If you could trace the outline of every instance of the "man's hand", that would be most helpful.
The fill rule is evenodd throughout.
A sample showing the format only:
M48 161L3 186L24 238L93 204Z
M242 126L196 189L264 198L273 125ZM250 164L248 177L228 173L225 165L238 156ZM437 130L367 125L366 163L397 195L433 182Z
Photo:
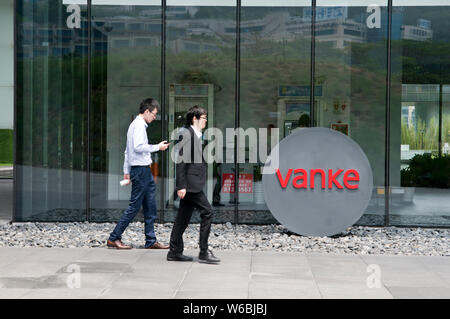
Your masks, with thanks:
M124 174L123 179L126 180L130 180L130 175L128 174Z
M168 142L164 140L165 141L163 141L158 144L159 148L160 151L164 151L165 150L169 147L170 143L168 143Z
M177 195L182 199L185 197L186 193L186 189L181 189L177 191Z

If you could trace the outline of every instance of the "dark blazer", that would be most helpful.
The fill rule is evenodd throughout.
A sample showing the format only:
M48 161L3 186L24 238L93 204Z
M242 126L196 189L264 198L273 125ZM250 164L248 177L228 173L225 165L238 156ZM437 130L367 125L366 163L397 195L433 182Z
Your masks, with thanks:
M201 192L206 184L207 174L207 164L203 157L203 152L202 143L195 133L192 127L188 126L180 134L177 146L179 149L179 155L176 166L176 190L184 189L188 192L195 193Z

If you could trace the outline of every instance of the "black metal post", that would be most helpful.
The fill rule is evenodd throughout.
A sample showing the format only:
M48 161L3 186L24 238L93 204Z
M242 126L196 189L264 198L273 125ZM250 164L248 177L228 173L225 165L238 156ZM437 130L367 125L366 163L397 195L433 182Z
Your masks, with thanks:
M442 121L443 101L443 92L442 75L442 71L440 76L441 76L439 88L439 107L438 126L438 156L441 157L442 155ZM441 67L442 69L442 64Z
M385 226L389 226L390 222L389 217L390 193L390 120L391 78L391 46L392 24L392 0L388 0L388 23L387 27L388 32L387 45L387 66L386 89L386 103L385 144L385 210Z
M240 105L240 33L241 11L241 0L237 0L236 15L236 68L235 91L235 130L240 127L240 113L239 115ZM239 185L238 187L239 179L239 165L237 161L238 151L238 146L239 139L235 134L234 141L234 166L235 170L234 179L234 200L235 198L234 207L234 224L238 224L239 208L238 210L239 196Z
M315 118L315 102L314 104L315 98L315 30L316 8L316 0L312 0L312 6L311 29L311 56L310 79L311 83L310 98L310 127L316 127Z
M165 48L166 40L166 0L162 0L162 24L161 53L161 94L160 92L161 100L161 132L162 140L168 140L167 135L167 127L168 129L167 121L169 120L166 113L165 84L166 80L165 76L166 52ZM161 176L161 183L160 200L162 204L161 207L161 218L160 222L163 223L165 222L165 208L166 198L165 177L168 176L168 171L166 163L170 160L169 156L166 152L162 152L161 161L162 165ZM172 194L168 194L169 197Z
M14 114L13 131L13 204L12 221L14 222L16 221L17 207L16 203L17 199L17 173L16 169L17 161L17 128L18 130L17 121L17 69L17 41L18 37L17 26L17 0L14 0L13 12L14 34L14 49L13 47L14 55L14 66L13 71L14 73L13 78L14 76L13 99Z
M88 53L87 62L88 66L87 73L88 77L87 90L87 135L86 152L87 156L86 165L86 220L89 221L91 220L90 204L90 169L91 171L90 162L91 151L90 148L90 142L91 134L90 136L91 124L91 120L90 116L91 108L91 56L92 52L91 33L91 25L92 21L91 16L92 13L91 8L92 4L92 0L87 0L87 18L88 24Z

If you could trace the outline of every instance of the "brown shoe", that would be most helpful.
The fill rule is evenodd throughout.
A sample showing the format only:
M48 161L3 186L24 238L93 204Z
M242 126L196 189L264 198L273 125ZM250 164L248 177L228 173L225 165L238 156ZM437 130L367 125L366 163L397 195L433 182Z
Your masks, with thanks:
M107 247L111 248L122 249L132 249L132 247L127 245L125 245L120 241L122 240L117 240L113 242L114 241L108 240L107 243Z
M155 242L152 246L145 248L148 249L167 249L170 247L167 245L165 245L158 242Z

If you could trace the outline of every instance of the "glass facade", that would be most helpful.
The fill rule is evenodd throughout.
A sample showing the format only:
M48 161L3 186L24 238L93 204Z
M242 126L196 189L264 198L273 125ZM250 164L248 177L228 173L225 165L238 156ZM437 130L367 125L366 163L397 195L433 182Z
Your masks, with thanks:
M88 133L87 121L88 109L88 41L86 29L87 11L86 1L69 7L62 2L63 1L17 1L16 26L17 55L16 74L17 81L16 92L16 187L15 220L84 221L87 217L86 195L87 153L86 149Z
M265 204L261 186L261 167L270 151L282 138L305 127L318 126L337 130L355 140L365 152L373 169L374 185L372 199L358 225L450 226L450 80L448 76L450 49L446 15L450 7L433 0L419 1L387 0L316 1L300 0L271 1L155 0L118 1L108 0L16 0L16 188L15 221L116 221L128 204L130 187L120 187L127 128L137 114L140 101L148 97L155 97L161 104L157 119L150 124L147 131L150 143L173 139L175 133L184 124L183 115L189 107L198 104L208 111L208 121L203 143L215 147L216 160L208 164L208 177L205 193L216 211L214 221L261 224L276 222ZM175 167L171 157L172 145L168 151L153 153L152 170L157 182L158 222L173 221L179 201L174 190ZM222 153L222 160L217 160L217 152ZM194 213L193 222L199 221Z
M450 224L450 158L449 154L450 132L450 92L449 88L450 78L450 35L445 17L450 13L450 6L438 5L427 5L427 1L409 3L405 1L393 0L393 25L401 26L400 31L392 37L392 55L391 110L390 123L391 129L390 142L391 146L390 159L390 225L412 225L435 226Z
M0 2L0 67L2 71L0 75L0 99L2 102L0 105L0 111L2 115L0 118L0 167L12 166L13 160L13 143L14 109L14 26L13 19L14 15L13 0ZM0 173L0 178L10 175Z
M371 1L369 6L362 1L349 1L347 5L338 7L331 6L332 2L325 0L318 0L317 5L315 63L315 79L319 92L314 110L316 126L326 127L336 129L349 136L358 143L368 157L373 172L374 182L374 188L372 197L368 207L360 222L366 224L385 225L385 202L383 193L385 185L385 152L387 69L387 21L388 13L386 0ZM328 19L330 15L339 19Z
M133 6L111 5L112 1L92 1L91 14L91 96L90 119L90 192L90 221L117 221L128 204L132 187L121 187L119 183L123 176L123 162L128 127L138 113L139 103L146 97L153 97L161 102L161 36L162 32L161 13L161 4L156 1L146 1L148 5ZM148 128L149 143L158 143L161 139L161 112ZM160 153L153 153L153 167L158 193L156 198L161 199L161 175L159 169L161 165Z

